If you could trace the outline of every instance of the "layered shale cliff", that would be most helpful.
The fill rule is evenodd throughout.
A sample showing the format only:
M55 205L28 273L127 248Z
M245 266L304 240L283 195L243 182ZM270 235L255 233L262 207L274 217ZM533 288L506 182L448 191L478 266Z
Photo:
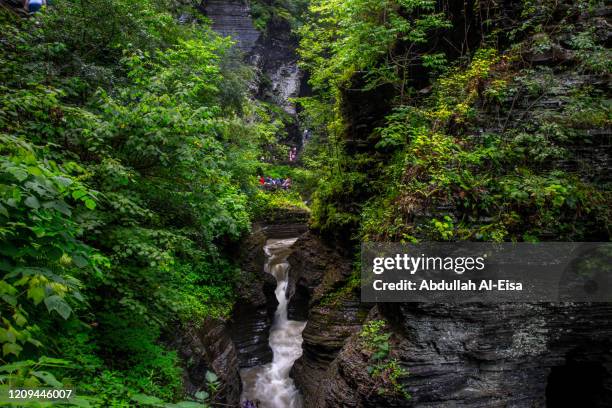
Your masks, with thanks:
M249 5L246 1L238 0L209 0L204 2L202 8L205 15L212 21L212 29L225 37L230 37L235 41L238 48L245 53L250 53L253 49L260 38L261 34L254 26L251 18Z
M367 304L359 302L359 288L351 284L349 259L342 257L313 234L304 234L296 244L291 258L296 266L292 272L295 291L305 297L309 306L308 322L304 332L304 353L294 366L293 375L310 407L498 407L552 407L573 406L607 407L612 398L612 306L605 304L514 304L492 305L474 304L462 305L409 303ZM360 335L363 325L374 320L384 320L390 337L390 356L409 373L398 380L411 395L410 400L394 394L377 392L382 383L371 375L371 353Z
M205 376L208 371L215 373L222 385L220 392L215 397L215 403L237 406L239 402L241 387L240 381L236 381L239 376L239 363L237 349L230 335L226 320L209 319L199 325L186 328L177 333L172 346L178 350L178 356L185 362L183 378L187 394L193 395L206 388L207 381Z
M255 68L257 75L255 82L251 85L256 98L280 107L290 117L285 122L287 137L282 141L301 148L302 136L297 115L297 107L291 99L302 95L307 91L303 79L304 74L298 67L298 57L295 50L298 44L297 39L292 32L292 27L288 21L273 17L266 25L265 30L259 31L254 26L249 3L241 0L214 0L205 2L202 7L206 16L212 20L212 29L225 36L229 36L236 42L236 46L243 52L248 63Z

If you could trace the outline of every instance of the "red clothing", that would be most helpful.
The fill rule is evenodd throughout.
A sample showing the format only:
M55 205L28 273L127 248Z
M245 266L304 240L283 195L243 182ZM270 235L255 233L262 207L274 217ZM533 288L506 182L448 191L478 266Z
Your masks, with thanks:
M259 183L260 185L264 185L265 183L264 177L260 177L259 179Z

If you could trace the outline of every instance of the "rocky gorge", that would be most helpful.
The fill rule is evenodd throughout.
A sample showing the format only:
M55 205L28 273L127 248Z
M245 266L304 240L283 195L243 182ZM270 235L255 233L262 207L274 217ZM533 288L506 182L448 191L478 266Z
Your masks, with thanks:
M514 407L519 408L612 407L612 5L602 0L163 0L44 1L0 0L0 406L42 406L194 408L259 408Z
M297 237L287 257L289 265L287 285L288 319L307 322L302 332L303 352L290 373L305 402L304 407L553 407L571 406L610 407L612 399L612 307L608 304L471 304L467 305L404 303L361 303L356 274L354 243L341 232L332 236L309 228L309 213L298 209L279 212L253 226L253 231L240 247L241 280L232 317L228 322L210 322L194 332L181 348L184 359L204 360L187 371L187 384L200 382L204 367L213 368L225 385L219 401L236 407L242 391L239 370L271 363L273 356L268 341L277 304L275 296L276 280L264 271L265 258L264 247L267 240ZM291 141L298 144L301 131L293 98L303 94L305 87L295 52L296 43L288 26L271 25L265 34L255 30L246 3L232 0L207 1L204 8L216 31L233 36L260 75L255 91L258 97L275 103L296 120L288 129ZM536 77L551 87L542 96L529 93L529 84L516 84L520 91L502 101L496 109L484 102L478 108L475 136L503 132L509 128L531 131L527 125L543 117L564 116L574 91L586 85L609 89L609 77L590 73L575 74L571 69L577 57L557 38L546 53L527 51L522 55L537 67L548 68ZM347 89L343 97L343 113L348 121L345 150L354 156L373 150L372 130L381 123L390 90L383 87L377 90ZM611 134L609 128L575 123L575 131L587 139L575 138L572 148L579 156L545 164L578 172L585 178L609 184ZM390 346L389 354L405 372L397 381L411 398L377 392L382 384L370 374L370 355L360 333L366 323L384 320ZM575 25L596 19L604 43L610 43L609 6L593 14L576 17ZM412 215L415 222L435 212L455 214L458 210L451 205L420 209ZM515 2L504 2L504 13L514 13ZM592 240L603 238L594 233ZM421 93L432 91L424 86Z
M290 319L308 321L303 332L303 355L296 361L291 374L308 407L446 407L451 406L484 407L498 406L531 407L539 406L560 407L571 401L585 403L594 407L607 407L611 397L612 369L610 306L606 304L506 304L502 305L400 304L364 304L359 301L359 288L343 289L351 275L350 260L339 255L312 233L280 224L256 232L245 252L249 269L231 322L206 325L193 336L187 349L190 355L201 353L209 364L191 369L190 373L202 373L205 366L212 368L224 381L224 402L238 406L241 387L238 369L259 366L272 360L268 339L275 307L274 282L263 271L263 243L269 237L284 237L302 232L289 257ZM375 392L377 384L368 373L368 354L359 335L365 323L379 318L388 322L393 355L409 373L402 381L412 396L410 400L380 396Z

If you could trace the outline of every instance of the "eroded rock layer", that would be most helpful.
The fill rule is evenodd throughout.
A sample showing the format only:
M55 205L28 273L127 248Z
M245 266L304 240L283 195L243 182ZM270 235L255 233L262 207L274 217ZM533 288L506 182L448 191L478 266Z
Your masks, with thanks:
M224 36L229 36L236 41L237 46L245 53L249 53L253 48L257 42L260 36L260 32L254 27L250 13L250 9L246 1L238 0L209 0L204 2L203 9L206 15L212 22L212 29Z
M241 388L239 378L239 367L236 349L228 330L226 321L214 319L208 319L199 326L192 326L182 331L176 336L175 345L179 352L179 356L186 364L183 376L186 392L192 395L207 388L207 382L205 376L208 371L214 372L223 386L222 392L218 394L215 402L233 405L239 404Z

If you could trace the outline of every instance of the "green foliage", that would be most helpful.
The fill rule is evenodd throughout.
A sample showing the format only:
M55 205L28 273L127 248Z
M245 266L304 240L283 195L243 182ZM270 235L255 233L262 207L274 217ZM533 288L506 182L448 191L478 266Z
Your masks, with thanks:
M181 401L177 403L166 403L161 399L151 395L143 394L137 394L132 396L131 400L140 405L163 408L207 408L211 405L206 404L209 401L214 401L214 397L218 392L221 385L215 373L211 371L207 371L205 375L207 390L209 391L198 391L194 396L194 400Z
M83 301L81 278L88 275L99 276L101 267L107 263L107 259L79 240L83 230L72 217L81 211L88 212L96 208L96 193L80 182L78 176L82 169L76 162L66 162L60 165L53 161L40 161L35 147L20 139L6 135L0 135L0 195L0 219L2 223L0 227L2 261L0 265L3 275L0 285L2 323L0 327L0 341L3 358L16 359L23 354L30 354L43 345L36 338L39 331L35 316L41 313L43 306L56 318L69 319L75 307L81 306Z
M319 0L311 3L307 21L299 31L301 64L310 74L310 84L316 92L315 96L301 99L303 122L313 133L304 160L306 165L324 176L313 196L313 227L326 233L338 236L352 236L360 221L358 214L365 197L371 196L375 187L371 180L377 178L377 173L367 175L370 165L381 167L377 165L375 157L359 157L353 163L342 156L347 128L343 115L343 90L354 87L353 83L363 80L365 89L373 89L382 85L392 85L401 101L410 97L409 84L413 79L408 72L413 65L425 64L430 70L439 72L444 70L445 56L439 52L429 52L429 35L449 27L449 23L443 13L437 11L435 1L382 1L359 0L351 1ZM383 132L380 149L392 149L402 143L403 136L396 139L397 133Z
M405 70L417 61L422 61L423 56L416 53L414 48L427 43L429 33L450 26L443 13L436 12L436 2L429 0L316 0L310 4L310 18L299 32L301 37L300 50L303 66L309 70L312 76L310 82L315 89L325 91L336 86L343 86L358 71L365 71L370 87L386 83L393 83L402 93L406 86ZM439 53L430 56L425 53L425 63L438 69L443 63L444 56ZM400 44L411 44L404 50Z
M595 21L570 24L581 13L593 11L594 4L579 2L567 8L555 2L524 2L524 24L508 36L514 41L508 52L492 46L502 33L483 35L483 44L473 52L461 56L449 66L441 54L424 46L448 24L432 5L412 3L420 12L413 16L409 7L387 3L350 2L343 5L323 1L312 4L312 21L304 28L301 50L304 67L310 71L316 95L303 101L306 121L314 130L313 148L309 159L319 164L321 181L312 198L313 226L328 234L356 239L413 242L421 240L585 240L609 238L611 214L604 203L610 199L609 186L591 177L595 169L576 153L576 147L598 143L589 129L606 129L610 123L610 103L605 91L568 82L567 74L581 78L584 73L606 76L609 51ZM383 83L392 83L396 90L386 122L364 140L354 141L352 124L344 124L348 112L356 108L355 90L370 90ZM523 59L525 53L540 55L559 50L559 31L564 33L566 53L575 65L560 67L529 66ZM415 53L413 63L428 68L433 75L430 86L417 93L410 89L410 72L398 54L407 49ZM539 103L548 98L560 98L560 110L539 108ZM577 163L578 167L566 170L555 169L555 163ZM411 32L410 23L422 20L421 31ZM498 122L497 130L486 134L481 129L494 127L493 120ZM394 18L405 19L404 25L393 26ZM342 100L351 87L351 102ZM519 104L528 105L520 113L515 110ZM352 143L347 149L344 139Z
M371 359L375 361L385 359L389 354L390 348L389 339L392 334L383 332L386 325L385 320L373 320L366 323L363 327L359 335L363 342L363 344L367 351L372 352Z
M400 380L408 375L407 370L400 365L397 359L390 357L391 350L391 346L390 342L391 334L385 332L386 322L383 320L370 320L363 326L359 335L362 346L369 357L369 362L372 364L367 368L371 378L375 381L374 388L379 395L383 396L400 397L407 400L412 397Z
M46 370L56 368L71 368L70 362L60 359L42 356L37 361L25 360L10 364L6 364L0 367L0 372L9 378L8 385L14 388L21 387L38 387L42 386L55 387L63 387L62 383L56 379L54 375Z
M251 14L256 28L266 34L270 24L288 24L295 28L299 27L302 23L301 18L308 4L307 0L255 0L250 3Z
M164 403L184 400L180 363L175 352L162 345L163 334L187 322L196 324L212 317L225 317L232 308L236 267L223 253L223 243L235 241L248 231L254 210L248 203L255 193L255 175L262 146L274 142L274 123L246 95L252 73L231 49L231 42L212 33L205 25L179 23L170 10L183 11L162 0L144 0L135 9L131 2L116 0L87 3L56 0L53 6L27 20L1 9L0 60L0 265L0 339L3 374L0 383L72 385L96 406L129 406L135 394L149 396ZM211 377L209 395L221 386ZM198 405L208 398L200 393Z
M351 210L354 206L352 198L359 195L359 187L363 185L365 180L365 176L357 172L345 173L335 172L330 177L319 183L319 187L315 192L313 196L313 228L326 232L341 235L352 230L358 225L359 219Z
M279 190L268 192L259 190L254 195L250 205L250 210L252 213L254 218L261 219L266 219L272 215L274 215L277 210L287 210L296 209L308 211L308 207L304 203L301 196L298 192L290 190Z
M386 362L377 364L371 367L370 373L372 378L380 380L384 384L382 387L378 387L377 392L378 394L383 396L388 395L395 396L399 396L405 400L411 399L411 394L406 390L404 386L399 380L408 375L408 371L401 367L397 359L391 359Z
M499 103L522 86L543 83L540 72L527 70L513 80L509 80L509 73L501 68L508 66L508 58L499 59L491 49L477 51L468 67L456 67L452 74L438 80L430 98L418 108L404 106L388 117L389 124L380 131L382 137L377 147L401 149L404 156L400 172L390 170L387 175L394 188L387 188L382 198L376 197L368 202L363 213L362 232L366 239L395 239L413 241L417 236L421 239L444 240L471 239L491 241L518 240L532 240L536 237L554 236L558 239L583 239L596 231L608 234L609 212L605 210L606 192L599 186L575 175L551 168L548 163L573 157L568 142L578 137L580 128L606 125L609 118L609 108L602 95L590 89L575 92L560 114L539 115L534 122L518 125L501 135L487 134L477 138L462 130L458 133L448 130L468 127L477 120L476 113L483 103ZM453 212L433 214L428 218L414 223L414 215L427 208L452 208ZM540 96L547 88L539 86L531 91ZM576 113L577 105L585 116L582 122Z
M592 29L578 33L572 37L571 44L576 51L577 56L585 70L596 73L602 74L609 73L612 69L612 52L608 49L596 42L594 31L595 30Z

